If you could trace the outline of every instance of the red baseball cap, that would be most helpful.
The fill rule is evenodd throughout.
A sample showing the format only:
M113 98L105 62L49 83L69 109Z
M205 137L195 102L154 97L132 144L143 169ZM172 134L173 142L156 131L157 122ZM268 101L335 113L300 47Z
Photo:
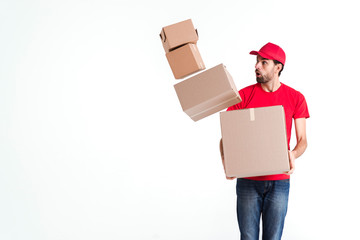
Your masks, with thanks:
M284 65L285 65L286 56L285 53L282 48L277 45L274 44L269 42L265 45L258 51L251 51L250 54L253 55L259 55L264 58L274 60L276 60L280 62Z

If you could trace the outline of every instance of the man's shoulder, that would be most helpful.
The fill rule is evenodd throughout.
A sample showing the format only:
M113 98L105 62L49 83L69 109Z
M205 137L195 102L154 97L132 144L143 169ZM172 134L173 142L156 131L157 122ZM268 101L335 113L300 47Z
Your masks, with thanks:
M253 84L248 86L241 89L240 91L245 93L252 92L255 87L256 87L257 83L255 84Z
M287 85L282 83L283 87L284 87L285 91L290 92L292 94L298 95L302 95L301 92Z

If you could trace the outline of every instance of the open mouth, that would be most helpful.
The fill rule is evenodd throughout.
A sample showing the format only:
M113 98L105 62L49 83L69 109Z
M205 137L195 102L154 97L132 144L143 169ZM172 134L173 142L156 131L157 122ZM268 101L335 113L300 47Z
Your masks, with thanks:
M256 75L256 77L261 77L262 76L259 72L255 71Z

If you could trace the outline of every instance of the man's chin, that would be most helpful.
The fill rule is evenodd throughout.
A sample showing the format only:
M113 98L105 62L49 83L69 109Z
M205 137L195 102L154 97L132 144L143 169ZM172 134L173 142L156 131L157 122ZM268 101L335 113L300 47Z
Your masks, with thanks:
M258 83L265 83L266 82L263 77L256 77L257 84Z
M270 81L268 78L260 77L256 77L256 81L259 83L266 83Z

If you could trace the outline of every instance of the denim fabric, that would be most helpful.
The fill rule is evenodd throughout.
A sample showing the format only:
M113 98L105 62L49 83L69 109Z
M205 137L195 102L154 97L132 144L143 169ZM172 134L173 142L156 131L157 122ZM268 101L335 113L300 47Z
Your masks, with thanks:
M263 229L263 240L279 240L281 239L285 218L287 212L288 200L290 185L290 179L271 181L259 181L239 178L237 181L236 192L237 190L237 214L239 227L241 235L241 240L259 240L259 230L260 218L262 215Z

